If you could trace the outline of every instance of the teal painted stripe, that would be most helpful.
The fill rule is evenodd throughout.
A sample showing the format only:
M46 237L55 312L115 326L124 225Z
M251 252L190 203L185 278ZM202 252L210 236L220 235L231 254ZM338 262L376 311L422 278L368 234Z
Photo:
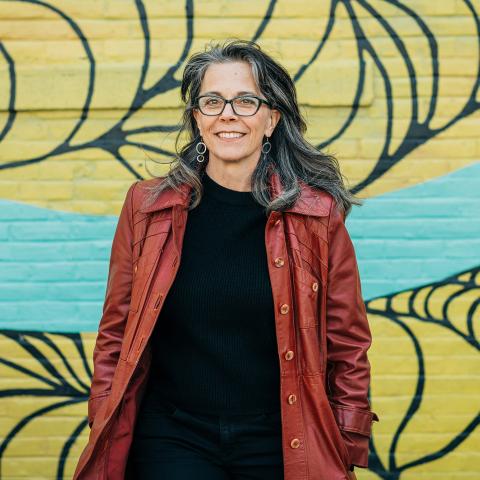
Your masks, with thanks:
M24 330L73 332L84 331L96 331L102 310L105 293L111 245L118 217L86 215L50 210L10 201L0 200L0 328Z
M82 215L39 208L15 202L0 200L0 328L26 330L73 332L97 330L103 306L111 244L117 220L115 216ZM347 225L356 249L365 300L436 281L479 264L480 240L480 162L431 181L367 200L363 207L355 207L347 219Z
M480 162L448 174L420 184L366 200L362 207L355 207L345 221L356 250L361 278L363 296L366 300L442 280L446 277L480 265Z

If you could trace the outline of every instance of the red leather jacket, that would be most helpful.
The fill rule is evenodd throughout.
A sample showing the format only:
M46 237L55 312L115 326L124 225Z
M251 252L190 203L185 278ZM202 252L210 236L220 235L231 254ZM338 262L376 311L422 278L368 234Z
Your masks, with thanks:
M372 420L380 420L370 409L368 398L370 366L367 356L371 338L353 245L345 226L344 217L335 206L332 195L302 183L301 195L294 206L285 212L272 212L267 221L265 235L269 271L275 308L275 319L281 380L281 408L284 468L284 480L346 480L349 464L366 467ZM151 206L145 206L145 187L161 180L156 178L133 183L129 189L120 215L112 246L107 291L94 352L94 371L88 407L90 431L89 441L78 462L74 479L130 479L127 462L136 417L148 376L151 357L149 339L166 296L178 270L187 218L190 187L182 184L179 191L166 189ZM273 196L281 192L279 176L273 172L269 179Z

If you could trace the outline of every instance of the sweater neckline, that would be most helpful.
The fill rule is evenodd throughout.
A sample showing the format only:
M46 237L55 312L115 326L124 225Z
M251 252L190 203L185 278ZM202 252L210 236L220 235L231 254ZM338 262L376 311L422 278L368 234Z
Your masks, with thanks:
M253 205L257 203L250 191L239 191L228 188L216 182L204 170L202 177L204 192L207 196L210 196L223 203L238 205Z

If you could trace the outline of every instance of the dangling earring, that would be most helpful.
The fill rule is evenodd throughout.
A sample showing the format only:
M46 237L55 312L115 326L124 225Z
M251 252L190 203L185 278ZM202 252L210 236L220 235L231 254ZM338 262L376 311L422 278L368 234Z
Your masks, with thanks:
M264 155L264 160L266 160L267 156L267 155L270 151L272 146L268 139L271 137L267 137L267 141L266 142L262 144L262 152Z
M205 143L201 140L196 145L196 152L198 153L197 157L197 161L200 163L204 162L205 158L203 154L206 152L207 148Z

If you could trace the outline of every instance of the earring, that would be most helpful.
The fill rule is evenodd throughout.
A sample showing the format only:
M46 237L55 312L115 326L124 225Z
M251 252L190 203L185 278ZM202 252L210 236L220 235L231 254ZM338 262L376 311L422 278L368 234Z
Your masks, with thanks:
M205 143L201 140L196 145L196 152L198 153L197 157L197 161L200 163L204 162L205 158L203 154L206 152L207 148ZM200 150L201 148L201 152Z
M266 142L262 144L262 152L264 155L264 160L266 160L267 156L267 155L270 151L272 146L268 139L271 137L267 137L267 141Z

